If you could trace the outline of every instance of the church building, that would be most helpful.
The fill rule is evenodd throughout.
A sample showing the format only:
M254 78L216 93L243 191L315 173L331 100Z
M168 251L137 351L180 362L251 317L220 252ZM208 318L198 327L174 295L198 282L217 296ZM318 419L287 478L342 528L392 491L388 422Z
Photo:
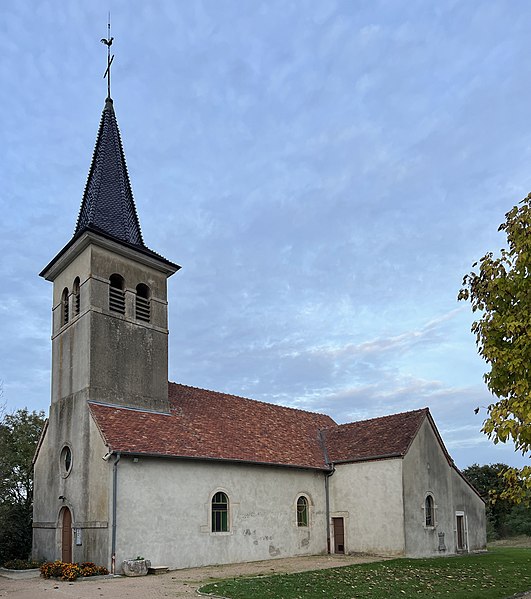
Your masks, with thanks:
M485 503L454 464L427 408L338 426L329 416L168 382L167 279L181 267L147 247L142 237L112 99L108 96L103 110L92 161L73 237L39 274L53 284L52 321L52 376L50 413L34 459L34 558L72 562L92 561L119 572L122 561L140 555L170 569L316 554L364 552L392 556L439 556L484 549L486 544Z

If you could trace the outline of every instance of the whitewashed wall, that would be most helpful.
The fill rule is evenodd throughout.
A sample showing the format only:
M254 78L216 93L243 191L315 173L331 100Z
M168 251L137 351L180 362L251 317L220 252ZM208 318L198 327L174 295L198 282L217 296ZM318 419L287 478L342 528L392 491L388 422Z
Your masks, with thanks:
M324 486L324 475L320 472L287 468L258 466L208 461L139 458L136 463L130 458L122 458L118 468L117 562L140 555L151 560L153 564L178 568L326 553L326 524ZM210 500L216 491L224 491L230 499L230 531L226 533L211 533ZM298 527L296 519L296 500L301 493L310 499L310 522L308 527Z
M402 493L402 460L398 459L386 460L336 465L336 471L330 480L331 517L343 517L345 529L345 553L363 552L390 555L402 555L405 547Z

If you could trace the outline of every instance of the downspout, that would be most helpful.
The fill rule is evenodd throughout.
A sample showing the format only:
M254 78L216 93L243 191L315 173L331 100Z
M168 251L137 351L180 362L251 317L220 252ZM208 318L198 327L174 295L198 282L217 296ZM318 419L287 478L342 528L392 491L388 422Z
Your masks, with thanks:
M122 455L117 452L113 466L112 495L112 531L111 554L111 572L114 576L116 568L116 531L117 509L117 476L118 464Z
M330 522L330 512L329 489L329 478L334 474L335 470L333 463L329 465L331 468L329 471L325 472L325 491L326 513L326 518L327 544L327 553L330 554L331 552L331 545Z
M325 430L319 429L318 432L319 441L324 455L324 460L328 470L324 472L325 478L325 501L326 523L327 549L327 554L331 554L330 515L330 509L329 486L329 478L334 474L335 470L333 463L330 461L328 452L326 447L324 431Z

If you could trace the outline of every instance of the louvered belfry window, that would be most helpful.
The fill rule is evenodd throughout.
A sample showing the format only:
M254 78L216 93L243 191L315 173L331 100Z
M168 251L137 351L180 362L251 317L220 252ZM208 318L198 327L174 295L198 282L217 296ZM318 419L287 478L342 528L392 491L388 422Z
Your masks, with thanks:
M117 274L112 274L109 280L109 310L116 313L125 314L125 303L124 278Z
M75 316L80 313L80 282L79 277L76 277L73 284L73 315Z
M136 286L136 294L135 311L136 319L145 322L150 322L150 290L148 286L142 283Z
M64 288L62 293L61 304L61 325L67 324L69 320L69 293L68 288Z

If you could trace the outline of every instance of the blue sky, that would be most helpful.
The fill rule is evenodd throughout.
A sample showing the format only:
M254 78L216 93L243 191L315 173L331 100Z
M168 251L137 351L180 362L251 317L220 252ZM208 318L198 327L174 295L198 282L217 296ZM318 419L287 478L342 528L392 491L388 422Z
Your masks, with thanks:
M509 446L495 447L479 431L486 411L472 412L492 400L481 379L486 367L476 353L470 308L456 300L464 273L487 251L500 249L504 240L497 230L507 211L531 190L531 4L525 2L328 1L93 1L89 3L21 0L0 2L0 170L2 214L0 312L0 374L8 410L24 407L47 410L49 402L51 285L36 275L72 237L105 96L105 46L107 10L112 9L113 59L112 93L146 245L184 266L170 281L170 380L330 414L338 423L429 406L458 466L501 461L517 465L525 462Z

